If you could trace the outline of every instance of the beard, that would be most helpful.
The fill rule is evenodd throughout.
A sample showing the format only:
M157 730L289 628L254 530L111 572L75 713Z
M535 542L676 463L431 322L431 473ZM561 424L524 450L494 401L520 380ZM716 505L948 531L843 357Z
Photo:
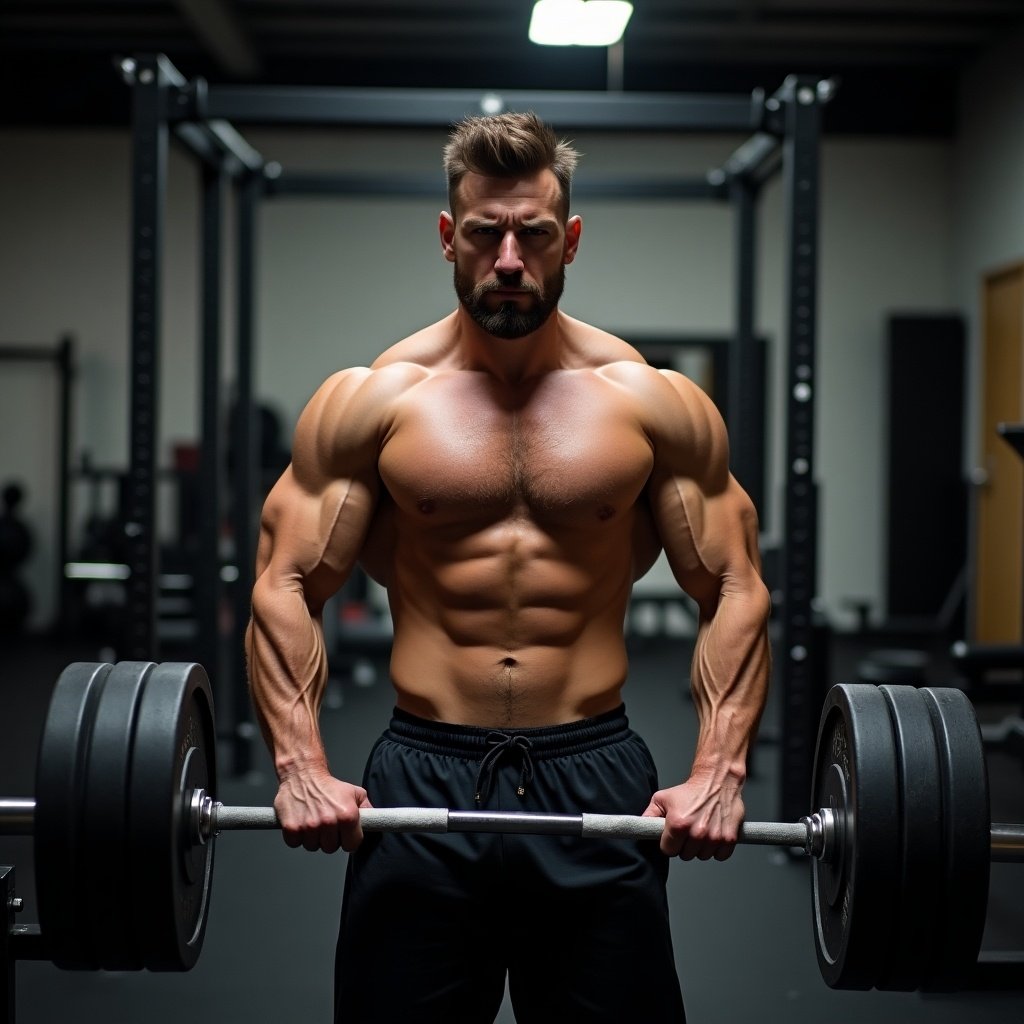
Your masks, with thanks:
M459 268L456 261L454 272L454 286L459 301L477 324L490 335L504 339L521 338L538 330L555 310L564 290L565 266L560 264L556 271L543 280L543 288L523 282L521 274L497 275L495 279L477 284ZM487 303L487 293L506 288L520 288L532 301L524 311L518 308L519 300L502 301L495 309Z

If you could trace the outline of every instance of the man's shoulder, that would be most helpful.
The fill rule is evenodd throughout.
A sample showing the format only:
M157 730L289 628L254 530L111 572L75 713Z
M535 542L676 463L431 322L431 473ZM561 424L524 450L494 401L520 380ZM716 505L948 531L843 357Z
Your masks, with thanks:
M563 333L570 343L570 351L581 367L599 370L606 366L619 363L626 363L638 366L647 366L646 361L636 348L618 336L593 325L569 316L563 312L559 312Z
M392 345L378 356L369 366L353 366L335 372L321 385L321 391L331 394L335 401L346 402L350 400L375 404L398 396L433 374L439 347L435 337L428 328Z
M617 336L594 326L570 318L574 347L581 369L586 369L631 394L652 412L658 408L677 416L686 409L711 401L693 381L676 371L652 367L635 347Z
M657 447L705 450L718 445L726 436L724 423L713 401L699 386L686 376L674 370L656 369L648 364L629 361L618 361L606 364L597 370L600 376L627 394L638 421Z
M446 318L411 335L387 348L368 366L352 366L335 372L323 382L310 403L310 407L333 410L349 418L363 415L373 418L387 417L398 401L417 385L438 373L444 367L446 351Z
M396 361L370 367L355 366L336 371L322 383L305 408L297 426L296 438L305 438L311 445L316 437L334 439L331 444L344 438L356 445L380 435L386 431L399 401L406 393L430 374L425 368L412 362Z
M701 391L692 381L676 371L657 369L649 364L641 353L632 345L616 335L581 321L570 319L576 349L581 355L581 363L593 372L630 390L635 390L646 398L661 394L668 401L673 396L690 396L694 390Z
M642 359L618 358L605 361L594 369L599 375L632 393L644 402L678 413L680 405L689 407L695 403L699 405L708 400L703 391L691 380L675 370L657 369Z
M371 365L370 369L375 372L395 367L399 367L384 375L388 378L399 378L404 374L415 374L413 368L418 368L421 376L426 374L442 360L450 347L451 331L451 315L439 321L421 329L392 345L380 354Z
M425 368L414 363L405 361L395 361L382 364L374 363L371 367L355 366L337 371L323 382L311 404L322 404L329 407L361 405L376 405L398 396L426 376L428 372Z

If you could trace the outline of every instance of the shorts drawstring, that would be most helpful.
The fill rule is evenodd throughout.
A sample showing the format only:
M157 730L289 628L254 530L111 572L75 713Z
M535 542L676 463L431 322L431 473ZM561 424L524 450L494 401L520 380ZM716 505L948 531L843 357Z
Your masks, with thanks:
M521 766L519 784L516 792L519 797L525 796L527 784L533 779L534 771L531 755L532 743L526 736L493 731L485 737L489 748L481 759L475 787L475 800L478 806L489 796L493 781L494 769L504 755L518 753Z

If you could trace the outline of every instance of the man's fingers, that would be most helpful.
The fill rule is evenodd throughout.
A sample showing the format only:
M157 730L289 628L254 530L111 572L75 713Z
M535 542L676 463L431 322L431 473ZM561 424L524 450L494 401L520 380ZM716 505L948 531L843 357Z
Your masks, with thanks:
M358 822L358 816L353 820L349 815L344 818L326 817L305 822L296 827L283 829L285 843L292 848L302 847L309 852L320 851L331 854L341 848L350 853L361 843L363 834Z
M711 859L724 860L731 856L735 848L737 832L726 823L713 824L703 820L680 815L666 815L666 826L660 842L660 850L668 856L678 856L684 860L698 859L704 861Z
M359 816L360 806L371 806L364 788L350 786L337 780L331 779L326 782L319 780L299 788L294 785L284 786L275 803L281 823L284 841L291 848L302 847L308 851L336 852L339 848L350 852L356 849L363 839Z
M698 824L691 827L682 845L679 856L686 861L694 859L705 860L709 859L714 853L716 845L705 825Z

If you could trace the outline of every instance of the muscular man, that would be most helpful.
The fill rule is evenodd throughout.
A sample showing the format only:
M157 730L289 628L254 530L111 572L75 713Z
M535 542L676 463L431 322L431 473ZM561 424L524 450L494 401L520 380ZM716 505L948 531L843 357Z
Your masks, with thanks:
M678 1022L684 1019L668 926L665 887L670 856L725 859L732 851L742 817L746 756L763 708L769 671L768 596L760 578L756 518L748 497L729 473L727 433L711 401L685 377L649 367L631 346L558 310L566 268L576 258L582 222L567 212L576 153L533 115L509 114L462 122L445 150L450 209L438 223L443 256L453 264L458 306L452 314L390 348L369 368L346 369L326 380L299 419L290 466L266 499L247 651L253 698L281 782L275 805L289 846L350 852L337 957L335 998L337 1021L492 1022L508 985L519 1022ZM700 623L690 677L700 731L689 779L660 790L649 752L625 718L622 693L628 672L623 627L631 587L663 548L678 582L700 607ZM391 674L397 701L391 724L372 750L362 785L332 778L317 722L328 671L320 613L358 562L387 589L394 622ZM666 818L661 844L545 837L360 833L358 811L372 805L642 814Z

